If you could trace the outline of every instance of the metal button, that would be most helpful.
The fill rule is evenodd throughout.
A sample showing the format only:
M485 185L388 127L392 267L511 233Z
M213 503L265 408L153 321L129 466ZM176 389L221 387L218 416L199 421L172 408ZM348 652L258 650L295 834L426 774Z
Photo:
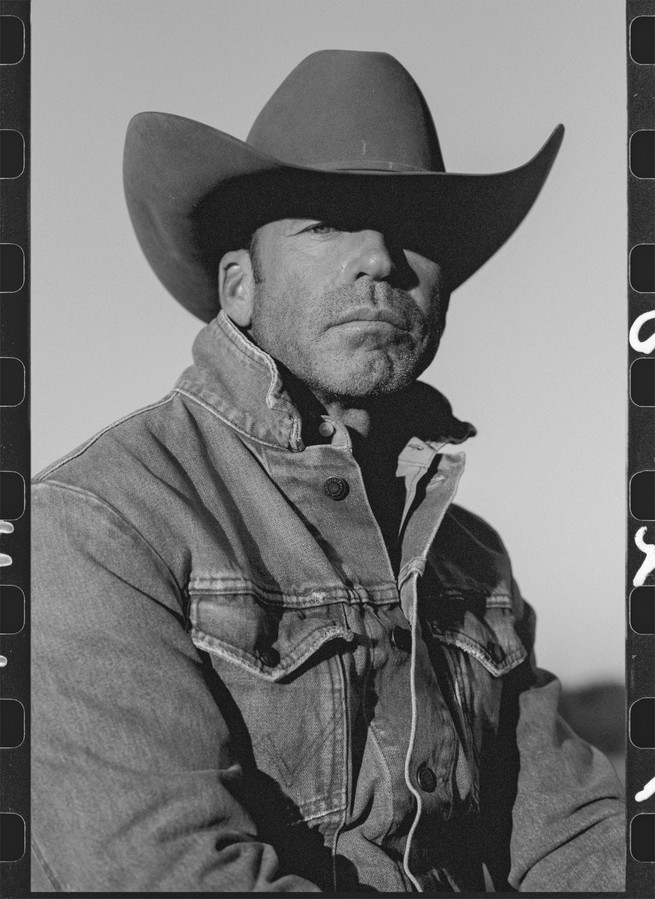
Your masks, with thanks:
M323 485L324 493L335 501L343 500L349 493L349 487L348 483L345 479L337 477L328 477Z
M258 650L257 654L261 662L266 666L272 668L279 664L280 660L280 653L273 647L266 647Z
M408 630L399 626L395 626L390 635L390 640L391 644L400 650L408 653L411 651L412 641L411 631Z
M497 644L490 640L487 644L487 650L493 661L497 664L501 663L506 659L505 653L501 647Z
M324 437L330 437L335 432L335 428L332 422L325 420L321 422L318 428L319 434Z
M421 765L417 772L417 781L421 789L425 792L431 793L436 789L437 781L436 776L432 770L426 765Z

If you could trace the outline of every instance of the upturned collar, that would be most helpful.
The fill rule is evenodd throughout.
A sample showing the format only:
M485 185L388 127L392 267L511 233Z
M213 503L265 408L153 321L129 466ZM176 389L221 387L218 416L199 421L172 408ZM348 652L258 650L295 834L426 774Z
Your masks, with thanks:
M314 415L313 411L301 413L289 394L275 360L246 337L222 311L200 331L193 345L194 364L185 370L176 384L176 391L192 396L207 406L237 431L254 440L272 446L299 452L305 449L308 418ZM400 442L414 437L442 443L460 443L476 433L474 426L455 417L447 399L435 389L417 380L411 386L387 398L389 421Z

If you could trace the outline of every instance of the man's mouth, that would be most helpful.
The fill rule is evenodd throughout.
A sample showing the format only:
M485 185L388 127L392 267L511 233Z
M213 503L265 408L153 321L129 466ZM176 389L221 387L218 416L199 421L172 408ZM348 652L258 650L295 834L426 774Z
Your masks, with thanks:
M367 306L361 306L343 313L334 324L339 325L354 323L389 324L402 331L408 330L408 323L406 317L399 312L391 308Z

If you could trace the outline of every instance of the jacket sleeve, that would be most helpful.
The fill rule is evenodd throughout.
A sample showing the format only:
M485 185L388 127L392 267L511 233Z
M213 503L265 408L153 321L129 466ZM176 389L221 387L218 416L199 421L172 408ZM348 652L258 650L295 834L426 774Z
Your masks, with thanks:
M623 788L610 762L596 749L580 739L558 714L560 683L554 676L535 667L533 651L535 613L522 599L515 585L515 609L517 613L517 630L531 654L525 663L507 677L504 689L496 757L502 770L491 772L497 783L504 783L505 795L498 791L495 806L497 832L506 831L509 856L506 860L507 881L513 889L530 892L618 892L624 890L626 839Z
M187 633L179 587L163 560L113 508L87 492L56 484L37 484L33 497L32 657L32 829L37 870L33 888L63 891L215 891L317 892L319 887L290 873L280 877L274 848L258 841L254 823L235 797L242 771L230 751L230 733L202 675L201 660Z

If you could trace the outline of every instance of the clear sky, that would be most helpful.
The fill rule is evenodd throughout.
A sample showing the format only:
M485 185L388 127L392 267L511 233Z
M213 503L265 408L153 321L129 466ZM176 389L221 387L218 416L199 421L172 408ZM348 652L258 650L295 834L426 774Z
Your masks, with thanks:
M122 195L122 145L129 117L142 110L166 111L197 119L243 139L263 104L291 69L311 51L328 47L390 51L408 68L420 85L434 116L447 169L468 172L502 171L523 164L539 149L558 121L568 128L562 150L536 206L510 242L453 296L447 331L438 358L423 377L448 395L458 416L476 423L479 434L467 447L467 468L457 500L492 522L510 550L518 583L538 614L538 662L572 685L593 677L623 678L624 630L626 300L625 93L624 4L611 0L183 0L32 0L32 398L33 468L36 472L111 421L165 394L189 361L191 341L201 326L168 295L150 270L134 238Z

